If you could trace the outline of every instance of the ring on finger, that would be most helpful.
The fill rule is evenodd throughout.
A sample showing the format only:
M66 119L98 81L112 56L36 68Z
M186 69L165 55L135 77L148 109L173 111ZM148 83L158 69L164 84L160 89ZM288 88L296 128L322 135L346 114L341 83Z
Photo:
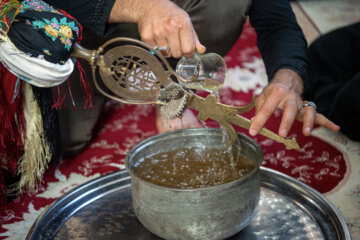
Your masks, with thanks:
M165 46L159 47L161 46L156 45L154 49L155 49L160 52L163 56L165 56L169 55L170 48L169 46Z
M309 106L313 107L316 112L317 109L316 104L314 102L310 101L303 101L302 104L301 103L298 107L298 113L301 114L302 109Z

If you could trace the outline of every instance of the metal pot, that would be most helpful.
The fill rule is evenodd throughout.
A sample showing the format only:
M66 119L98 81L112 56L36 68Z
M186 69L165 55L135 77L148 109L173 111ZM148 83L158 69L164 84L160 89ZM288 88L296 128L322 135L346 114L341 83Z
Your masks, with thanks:
M249 137L239 134L239 141L241 152L244 156L253 161L257 167L248 175L235 181L215 186L193 189L182 189L162 187L148 182L136 176L132 170L134 165L147 156L157 153L180 149L196 147L217 148L224 145L222 131L218 129L199 128L201 129L191 129L179 130L153 136L137 144L128 154L125 161L127 170L131 175L132 197L133 206L136 216L144 226L154 234L166 239L175 239L179 240L200 239L208 240L213 239L223 239L231 236L239 232L249 224L255 212L260 193L260 173L259 168L263 159L263 152L259 145Z

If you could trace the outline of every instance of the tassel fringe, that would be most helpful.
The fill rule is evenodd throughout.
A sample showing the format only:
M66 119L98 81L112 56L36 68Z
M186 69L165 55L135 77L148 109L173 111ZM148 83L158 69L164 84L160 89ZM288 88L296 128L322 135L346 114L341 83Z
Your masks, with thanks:
M92 102L93 94L91 86L89 80L86 75L85 71L81 64L79 60L76 63L76 65L80 74L80 80L84 95L84 109L86 109L88 105L90 107L88 108L93 108Z
M49 146L46 140L41 113L40 107L35 98L31 86L28 84L24 84L23 90L24 100L24 111L26 123L26 131L23 137L25 143L24 146L24 155L20 159L18 165L18 172L21 176L20 181L15 189L21 192L24 190L35 191L51 159L51 155Z
M21 95L14 99L13 96L17 78L12 74L0 63L0 117L1 121L0 130L0 208L6 204L6 183L7 178L14 178L17 172L17 165L18 159L22 156L24 152L21 134L25 129L25 121L21 105L18 103L23 99Z

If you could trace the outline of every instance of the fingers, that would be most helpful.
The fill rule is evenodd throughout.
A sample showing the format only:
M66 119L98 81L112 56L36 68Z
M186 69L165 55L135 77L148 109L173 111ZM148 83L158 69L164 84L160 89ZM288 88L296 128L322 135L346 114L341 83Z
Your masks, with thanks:
M303 128L302 130L304 135L306 136L310 136L311 132L313 129L314 123L317 115L316 110L312 107L310 106L303 108L300 114L304 115L303 116Z
M332 131L339 131L340 127L328 119L323 115L319 113L316 112L315 108L314 108L310 106L306 106L308 107L303 108L301 112L299 114L299 120L304 122L303 123L303 127L302 131L305 136L310 136L311 132L314 128L314 124L324 127Z
M291 100L285 103L283 115L280 125L278 135L284 138L288 135L288 133L296 117L297 108L297 104L295 100Z
M177 49L175 49L176 53L176 55L173 54L173 50L171 46L172 57L176 58L180 58L182 56L188 57L192 57L194 55L195 51L195 39L193 33L192 23L191 23L190 19L188 20L181 20L176 26L178 30L176 35L175 37L175 34L171 40L171 42L177 43L176 44Z
M316 112L315 108L308 106L303 108L300 113L297 113L297 106L296 101L290 101L285 104L283 114L278 133L280 137L286 138L296 117L297 119L303 122L302 131L305 136L310 136L315 124L326 128L332 131L339 131L340 127L328 119L323 115ZM276 102L270 103L264 100L260 100L260 106L259 110L256 114L251 120L251 124L249 130L250 135L255 136L261 129L272 113L276 108Z
M316 104L310 101L302 101L304 102L300 105L299 109L301 109L301 112L299 112L300 118L303 122L303 133L305 136L309 136L313 128L313 125L316 124L329 129L333 131L337 131L341 128L340 127L325 117L325 116L321 114L316 112Z
M162 38L154 40L156 41L156 47L162 48L165 47L170 47L168 51L163 51L159 50L163 56L167 57L171 56L171 51L170 53L171 46L169 46L168 41L167 42L166 38Z
M278 107L280 99L278 98L272 98L270 97L265 100L264 98L261 98L259 103L257 103L256 110L257 108L257 112L251 123L249 130L249 134L253 136L255 136L261 129L264 125L265 123L275 110Z
M187 21L183 20L181 23L177 23L173 20L171 24L171 28L166 30L167 34L166 37L168 45L170 48L170 56L175 58L179 58L183 56L189 58L193 56L196 50L200 53L205 53L206 49L200 42L196 33L193 28L191 21ZM166 41L160 40L155 40L158 42L164 42ZM159 46L165 46L160 44L159 44Z
M192 57L194 54L195 53L196 41L197 36L195 35L194 37L194 33L197 34L193 31L191 22L184 22L181 27L179 33L180 40L180 44L182 56L187 57Z
M197 49L199 53L205 53L205 47L201 44L195 31L194 30L190 17L185 11L170 1L163 1L158 3L159 5L150 8L149 11L145 11L141 16L138 23L141 40L154 47L156 46L163 47L169 46L169 54L165 57L170 57L179 58L183 56L188 57L192 57Z
M283 114L278 131L279 136L285 138L290 130L295 118L303 122L302 132L305 136L309 136L314 127L314 124L327 128L333 131L337 131L341 128L321 114L317 113L315 103L308 101L304 101L301 99L302 87L302 81L299 75L291 70L285 69L279 69L276 73L272 81L264 88L262 92L256 100L255 106L256 106L256 115L251 119L251 123L249 129L249 134L255 136L261 129L276 109L283 109Z
M206 47L200 43L199 39L194 29L193 31L193 35L195 39L195 47L198 53L202 54L206 52Z
M340 129L340 127L328 119L323 115L319 113L316 113L316 116L315 123L326 128L327 128L332 131L339 131Z
M144 27L138 30L141 32L141 40L146 43L153 47L157 46L158 45L153 36L153 34L151 28L149 26L145 26L147 27Z
M182 24L181 26L174 21L170 21L172 22L168 25L163 26L164 29L159 28L153 29L148 38L143 38L141 39L154 47L157 46L162 47L169 46L169 54L165 57L170 57L179 58L183 56L187 57L191 57L194 55L196 48L196 43L202 52L205 47L201 45L197 39L196 33L192 29L191 22Z

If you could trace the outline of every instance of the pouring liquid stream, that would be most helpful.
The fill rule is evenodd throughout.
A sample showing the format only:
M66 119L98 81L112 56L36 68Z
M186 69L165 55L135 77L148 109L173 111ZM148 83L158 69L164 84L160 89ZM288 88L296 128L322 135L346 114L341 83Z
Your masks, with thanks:
M201 55L196 54L191 58L182 58L178 63L176 68L176 72L182 77L187 80L186 87L195 90L202 90L207 92L215 97L217 102L220 102L220 91L225 81L226 77L227 67L225 62L222 57L213 53ZM221 130L222 128L223 139L222 141L224 148L220 150L223 154L228 156L228 160L232 170L232 175L236 177L236 166L239 160L239 154L234 157L233 153L234 149L240 152L240 146L241 145L237 144L238 140L232 145L227 147L227 143L229 139L229 134L226 129L220 125Z
M149 159L144 159L150 170L152 167L156 168L153 172L148 172L150 175L143 176L149 181L153 181L159 184L169 184L172 186L169 182L174 182L174 187L183 188L188 186L192 187L202 187L227 182L227 178L231 175L231 181L243 176L243 167L240 166L242 159L240 154L234 154L234 152L240 153L240 145L236 143L231 146L226 146L229 138L226 129L221 126L223 136L222 139L223 146L215 150L211 149L207 150L206 147L199 149L183 149L176 152L168 152L163 155L155 155ZM219 88L215 88L215 87L208 89L201 85L201 82L198 82L198 89L204 90L215 96L218 102L220 102L220 97ZM196 172L196 176L190 177L190 180L186 183L185 178L181 181L175 180L195 173L192 168L200 168L199 172ZM173 127L172 122L164 119L166 118L162 118L163 128L167 124L171 131ZM166 165L166 163L162 160L165 155L171 163L171 167ZM162 170L164 172L160 176L154 176L152 175ZM184 128L184 120L180 117L180 123ZM224 170L224 166L218 165L221 163L229 166ZM152 166L149 162L156 163L161 163ZM201 123L206 127L206 122ZM166 175L171 176L167 180ZM187 174L182 172L186 170ZM156 167L156 165L162 166L160 167Z

